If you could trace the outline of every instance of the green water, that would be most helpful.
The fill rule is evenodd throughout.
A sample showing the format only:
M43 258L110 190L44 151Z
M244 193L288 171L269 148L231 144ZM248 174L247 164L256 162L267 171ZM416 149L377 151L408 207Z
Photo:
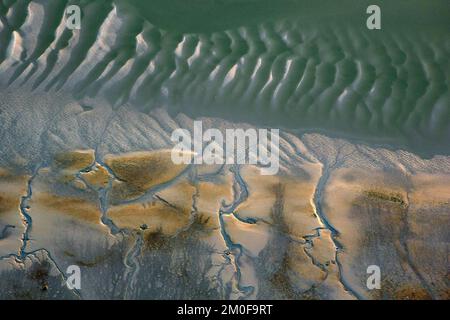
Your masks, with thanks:
M296 131L315 131L398 147L404 147L427 153L448 153L450 133L449 77L450 73L450 13L448 1L376 1L381 9L381 30L368 30L366 8L372 1L238 0L126 0L69 1L49 0L43 2L44 21L33 26L38 35L29 37L23 32L22 44L31 48L0 75L3 84L21 86L29 85L35 90L61 90L72 94L81 101L87 97L105 97L116 107L127 103L145 113L164 105L175 115L182 112L192 117L211 116ZM0 33L0 63L9 58L16 30L21 30L31 11L26 9L33 1L3 1L0 7L4 26ZM56 32L63 22L64 10L67 4L79 4L83 14L81 30Z

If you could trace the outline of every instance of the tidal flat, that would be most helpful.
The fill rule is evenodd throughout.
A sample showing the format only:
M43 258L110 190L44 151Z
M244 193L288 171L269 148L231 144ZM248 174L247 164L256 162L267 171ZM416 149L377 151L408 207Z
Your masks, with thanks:
M345 1L267 0L190 1L78 0L0 1L0 299L440 299L449 300L450 190L450 33L450 14L447 1L378 1L382 13L380 30L366 29L368 1ZM171 157L174 130L183 129L193 137L196 121L225 135L226 129L279 130L279 171L273 175L262 175L259 164L175 164ZM67 28L65 8L77 4L83 14L79 30ZM78 266L81 275L79 288L68 288L70 266ZM377 266L381 273L377 289L368 287L370 266Z

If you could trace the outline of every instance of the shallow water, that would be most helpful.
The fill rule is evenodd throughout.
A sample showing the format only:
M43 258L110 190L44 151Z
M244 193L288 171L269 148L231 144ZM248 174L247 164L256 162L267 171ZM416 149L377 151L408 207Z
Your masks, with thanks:
M372 1L242 0L88 0L0 0L0 282L6 284L0 298L177 299L448 299L448 271L450 144L450 13L447 0L377 0L381 10L381 30L366 29L367 7ZM176 128L192 133L194 121L202 120L204 127L223 131L229 128L258 129L268 127L280 129L280 172L273 176L261 176L257 165L175 165L168 156L174 142L169 138ZM384 272L382 290L374 292L365 287L367 266L376 263ZM64 11L68 4L79 4L83 14L80 31L67 29ZM65 287L67 266L79 265L83 274L83 289L74 292Z

